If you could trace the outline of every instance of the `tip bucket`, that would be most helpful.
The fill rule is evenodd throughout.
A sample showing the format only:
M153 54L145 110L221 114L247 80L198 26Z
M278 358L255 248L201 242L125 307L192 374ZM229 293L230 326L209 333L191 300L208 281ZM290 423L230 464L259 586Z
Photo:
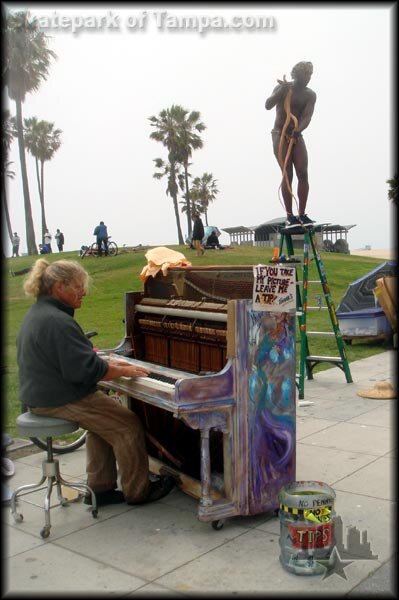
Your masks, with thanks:
M334 509L335 493L333 489L325 483L317 481L296 481L282 487L279 494L280 544L280 562L287 571L300 575L316 575L324 573L325 567L317 560L328 560L334 546Z

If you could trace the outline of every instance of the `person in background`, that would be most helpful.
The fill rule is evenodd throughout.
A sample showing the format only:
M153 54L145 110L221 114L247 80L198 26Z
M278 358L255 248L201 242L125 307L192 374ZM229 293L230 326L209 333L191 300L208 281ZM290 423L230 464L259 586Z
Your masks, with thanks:
M55 238L59 252L62 252L63 250L64 240L64 236L62 232L58 229L56 231Z
M202 245L202 241L204 236L204 227L201 219L199 213L193 213L193 221L194 223L192 237L192 242L194 247L196 251L197 256L202 256L204 253L204 249Z
M192 241L191 241L189 236L186 236L185 243L191 250L194 250L195 249L193 245Z
M19 252L20 238L17 233L18 232L14 232L12 239L12 257L19 257Z
M166 475L150 482L148 457L142 423L135 413L95 387L99 381L107 381L120 377L146 377L150 372L145 368L134 365L122 359L102 358L96 352L74 317L75 310L80 307L89 287L89 275L76 261L60 260L51 263L40 257L34 264L24 284L24 293L36 299L23 320L17 338L17 357L21 401L35 414L61 418L78 422L81 427L87 430L86 447L87 459L86 463L87 483L94 491L99 506L124 502L131 504L141 504L158 500L171 491L175 484L173 478ZM122 491L117 489L117 464L119 471ZM91 504L91 495L84 499L85 504Z
M107 228L103 221L100 221L100 224L96 226L93 233L96 237L97 244L98 248L98 252L99 256L102 256L102 250L104 246L104 252L107 257L108 253L108 235Z
M52 236L49 232L47 229L44 235L44 243L47 247L48 249L48 253L52 253L51 240L52 242Z
M222 249L222 246L220 245L218 237L215 231L211 231L213 232L208 236L206 244L209 247L215 248Z

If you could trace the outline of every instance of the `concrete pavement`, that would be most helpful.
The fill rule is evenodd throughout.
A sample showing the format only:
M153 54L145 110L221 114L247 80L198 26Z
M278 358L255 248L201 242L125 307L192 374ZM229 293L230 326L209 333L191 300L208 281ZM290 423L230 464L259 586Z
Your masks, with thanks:
M305 383L305 399L314 404L297 407L297 480L321 480L332 486L336 493L335 512L342 518L344 543L350 527L367 532L367 540L376 559L357 559L341 568L315 576L300 576L287 572L279 563L279 518L267 514L229 519L219 532L197 519L197 502L177 489L159 502L142 506L117 505L99 508L98 519L93 519L89 507L79 501L51 510L52 527L50 537L44 541L40 536L44 518L42 510L21 500L17 503L24 516L23 523L14 523L8 506L2 509L5 560L3 572L3 597L27 595L109 595L120 597L161 595L179 597L198 595L248 596L252 594L262 596L312 596L316 595L398 597L391 564L396 564L395 481L397 455L394 431L397 399L373 400L357 396L355 391L373 386L377 381L388 380L394 383L394 351L387 352L350 364L354 384L346 383L344 373L337 367L315 374L314 379ZM15 459L16 474L6 482L12 488L39 480L44 453L40 452ZM66 479L85 479L85 452L84 448L59 458L61 472ZM41 491L27 497L39 503L45 494Z

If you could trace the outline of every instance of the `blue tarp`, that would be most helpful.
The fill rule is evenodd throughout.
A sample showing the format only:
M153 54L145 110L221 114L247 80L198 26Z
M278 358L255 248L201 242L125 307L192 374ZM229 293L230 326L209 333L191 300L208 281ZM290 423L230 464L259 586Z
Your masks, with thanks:
M214 232L218 238L221 234L220 230L215 226L204 225L204 236L202 240L202 244L206 247L208 244L208 239L211 235ZM188 236L186 239L186 243L191 246L192 237L193 236Z
M376 280L382 277L389 276L395 276L397 269L397 263L394 259L383 263L362 277L352 282L349 286L336 310L337 313L344 313L366 309L376 307L376 302L373 290L376 286Z

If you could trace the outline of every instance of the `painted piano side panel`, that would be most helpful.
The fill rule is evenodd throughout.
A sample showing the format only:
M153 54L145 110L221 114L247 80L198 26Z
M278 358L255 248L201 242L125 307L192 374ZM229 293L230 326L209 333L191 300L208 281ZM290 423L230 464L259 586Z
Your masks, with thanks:
M245 493L242 485L247 485L246 495L248 515L268 511L278 508L278 493L281 487L288 482L295 480L296 444L295 408L296 404L295 383L295 313L276 313L251 310L251 301L238 301L236 325L237 360L236 369L237 393L236 397L239 408L239 443L241 456L247 456L247 464L241 464L240 482L241 494Z

